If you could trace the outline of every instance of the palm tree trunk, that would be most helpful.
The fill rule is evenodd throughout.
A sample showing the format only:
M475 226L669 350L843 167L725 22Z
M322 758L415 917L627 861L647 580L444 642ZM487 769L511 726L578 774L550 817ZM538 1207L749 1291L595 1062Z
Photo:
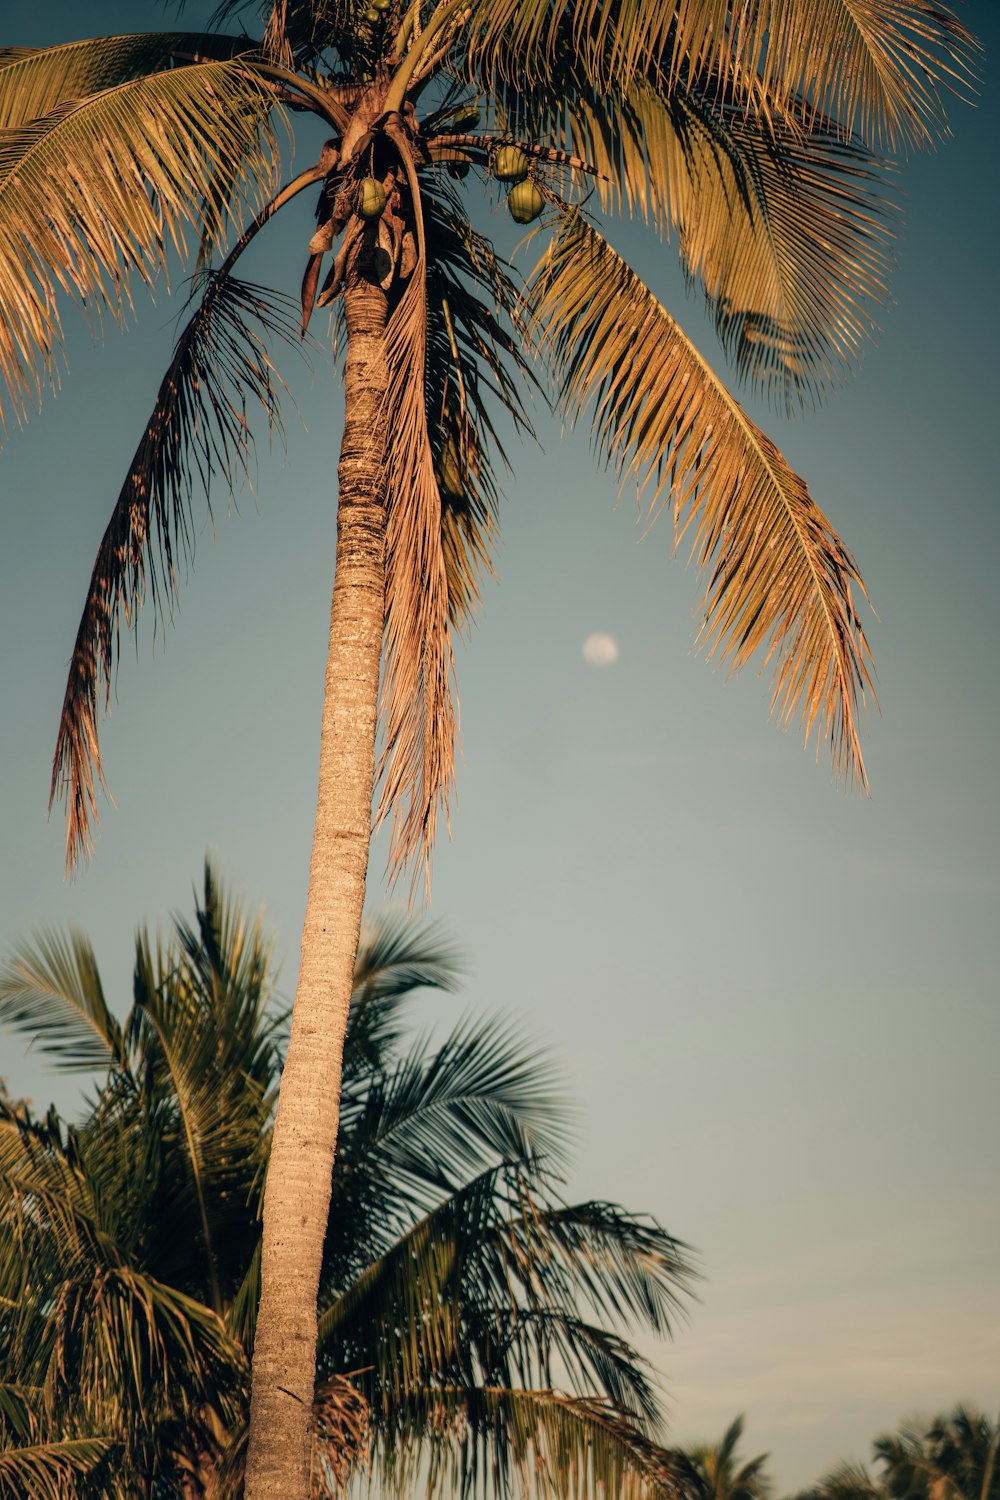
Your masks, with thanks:
M317 1297L339 1113L342 1054L365 889L370 837L378 679L384 617L386 404L388 381L384 349L387 303L378 284L354 275L345 294L348 342L345 378L346 413L339 470L338 534L322 726L318 803L291 1035L281 1086L264 1201L261 1294L253 1353L250 1431L245 1493L248 1500L308 1500L310 1433L315 1373Z

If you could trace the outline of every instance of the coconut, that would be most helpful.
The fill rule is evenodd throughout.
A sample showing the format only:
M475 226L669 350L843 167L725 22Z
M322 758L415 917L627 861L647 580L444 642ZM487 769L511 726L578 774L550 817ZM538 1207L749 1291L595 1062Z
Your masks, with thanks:
M536 220L543 210L545 203L544 197L536 183L529 178L515 184L509 192L507 202L512 217L517 223L526 224Z
M506 145L498 148L492 157L492 173L498 180L518 183L527 177L530 163L525 153L518 146Z
M457 131L465 131L473 129L480 123L480 109L474 104L470 104L459 107L451 118L450 126Z
M379 13L383 13L390 9L392 0L372 0L372 9Z
M367 220L378 219L386 208L386 195L383 185L376 178L366 177L359 185L356 203L356 210L360 217Z
M364 14L364 19L370 24L375 24L380 18L380 12L373 4L368 7Z

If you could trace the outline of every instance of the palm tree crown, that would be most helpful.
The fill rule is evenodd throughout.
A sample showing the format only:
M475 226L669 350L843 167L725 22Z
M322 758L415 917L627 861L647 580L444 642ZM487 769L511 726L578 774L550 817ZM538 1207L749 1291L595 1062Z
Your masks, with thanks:
M0 1101L0 1495L195 1497L238 1493L245 1455L248 1379L260 1269L260 1206L287 1015L274 1005L268 942L207 869L193 924L178 918L167 942L137 938L132 1009L121 1023L107 1005L92 951L83 938L48 934L18 948L0 974L0 1017L29 1035L61 1067L105 1074L78 1126ZM415 986L454 984L457 955L431 930L383 920L361 946L345 1054L341 1135L321 1282L319 1364L314 1410L313 1474L316 1494L337 1493L352 1473L374 1464L384 1485L461 1472L469 1494L510 1488L520 1466L544 1455L556 1475L576 1462L627 1492L673 1495L679 1485L669 1456L655 1445L658 1404L646 1365L620 1330L632 1320L666 1333L691 1282L690 1257L659 1225L604 1202L562 1203L556 1190L568 1123L550 1064L493 1023L465 1021L438 1047L403 1048L404 1010Z

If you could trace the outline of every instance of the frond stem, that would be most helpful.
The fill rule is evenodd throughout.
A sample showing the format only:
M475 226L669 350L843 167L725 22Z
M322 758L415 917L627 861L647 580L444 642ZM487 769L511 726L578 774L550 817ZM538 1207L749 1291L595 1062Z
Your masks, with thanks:
M609 181L608 177L583 159L553 148L522 141L502 132L482 135L448 134L429 137L424 144L428 150L451 147L480 150L487 154L493 146L508 145L515 146L527 155L549 164L565 166L582 172L604 181Z
M414 46L402 62L392 81L384 102L385 112L400 111L408 89L422 63L426 62L430 54L430 45L452 19L458 11L466 7L468 0L446 0L432 16L421 33L419 46ZM399 33L402 38L404 27Z
M282 84L300 95L312 105L313 109L341 134L345 132L349 123L349 115L329 91L305 78L300 74L275 64L255 61L250 67L253 72Z

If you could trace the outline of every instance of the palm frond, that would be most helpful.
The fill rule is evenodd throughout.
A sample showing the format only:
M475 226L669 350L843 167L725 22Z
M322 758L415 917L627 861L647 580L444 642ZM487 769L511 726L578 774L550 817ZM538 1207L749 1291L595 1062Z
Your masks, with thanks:
M169 1265L179 1279L182 1265L190 1282L196 1258L202 1263L192 1282L220 1316L231 1288L226 1284L226 1269L252 1242L256 1217L255 1190L264 1170L269 1139L269 1124L279 1060L271 1027L255 994L208 981L172 944L151 957L144 934L137 940L137 971L152 970L156 982L142 984L127 1026L144 1092L158 1097L159 1109L171 1124L170 1164L161 1173L161 1196L156 1206L163 1219L184 1226L188 1241L180 1247L180 1266L166 1245L154 1264L162 1276Z
M5 1500L71 1500L77 1493L77 1481L92 1474L118 1446L113 1440L105 1437L65 1439L37 1444L0 1449L0 1496Z
M533 274L525 298L533 338L552 368L565 410L574 416L594 402L593 441L625 481L634 477L651 519L671 500L677 543L693 527L692 555L709 575L699 640L736 670L760 651L773 666L771 708L783 727L798 720L807 741L815 728L818 742L827 742L835 769L867 786L858 730L858 711L872 685L870 653L854 603L852 585L866 593L854 563L809 494L772 442L751 422L657 299L579 212L569 212Z
M511 1029L495 1021L477 1022L471 1019L459 1025L431 1056L425 1044L414 1047L405 1060L381 1077L370 1077L363 1098L345 1100L342 1128L344 1159L352 1172L364 1165L375 1170L401 1194L449 1191L467 1175L497 1161L546 1157L556 1163L565 1156L568 1111L559 1101L555 1070L545 1054L525 1049Z
M0 130L11 130L43 117L68 101L85 99L126 82L200 58L225 59L254 50L246 38L225 37L218 34L168 31L83 39L44 48L0 48Z
M359 1389L370 1390L373 1403L380 1405L383 1393L393 1391L397 1397L420 1388L433 1373L448 1369L459 1356L462 1274L486 1227L496 1220L504 1202L495 1189L506 1168L492 1167L461 1187L410 1228L385 1253L330 1296L318 1319L319 1368L367 1370Z
M4 1205L2 1223L7 1236L0 1258L3 1262L3 1285L23 1289L29 1284L43 1282L42 1263L60 1277L74 1274L81 1265L116 1264L120 1258L116 1243L103 1227L92 1180L80 1158L79 1144L70 1133L65 1141L55 1118L35 1122L26 1111L0 1105L0 1195ZM33 1253L25 1255L29 1243Z
M563 1157L568 1112L558 1099L553 1072L544 1055L530 1053L500 1026L464 1024L433 1055L420 1045L402 1062L345 1078L331 1212L325 1249L326 1275L337 1285L345 1285L353 1271L385 1252L416 1215L423 1214L470 1176L504 1162L530 1168L544 1155L552 1163Z
M185 255L187 227L221 240L229 225L232 168L250 200L263 199L275 171L275 144L267 122L274 102L270 93L238 60L194 64L130 80L81 100L68 100L41 118L0 134L0 381L8 390L9 408L21 417L28 402L40 400L44 383L56 381L62 337L58 303L61 292L121 320L130 308L129 280L133 276L150 285L173 251ZM226 187L221 196L214 186L220 173Z
M679 81L736 91L746 109L774 122L796 104L834 117L845 134L857 133L874 146L924 145L945 132L941 91L970 93L977 44L952 12L935 0L821 0L770 0L734 11L729 0L628 0L613 6L576 6L565 0L474 0L469 12L467 58L468 73L489 93L497 81L517 82L522 89L543 90L552 80L553 62L569 51L597 89L628 88L637 76L658 69L668 88Z
M521 1284L520 1300L531 1306L555 1306L568 1311L583 1306L602 1319L624 1328L640 1323L659 1334L670 1333L692 1294L698 1272L688 1246L667 1233L655 1220L632 1214L612 1203L596 1200L570 1205L544 1198L523 1185L507 1220L483 1243L482 1252L507 1268L503 1275Z
M105 1000L96 958L88 939L74 931L68 938L54 931L39 933L34 944L17 943L0 971L0 1021L31 1037L40 1050L53 1056L57 1068L85 1072L109 1067L122 1056L122 1031Z
M379 709L384 744L376 773L380 787L376 826L391 816L389 875L393 880L422 853L425 883L440 810L447 823L449 794L453 782L458 710L452 693L453 659L449 625L448 581L442 542L441 501L428 429L425 390L427 335L426 312L427 250L421 192L409 141L401 130L390 131L406 175L416 225L417 263L386 328L385 353L389 371L388 413L392 438L386 457L388 479L383 670Z
M71 660L54 755L51 796L62 795L67 803L67 868L92 847L91 822L97 818L97 786L103 783L98 736L101 683L109 695L122 623L132 629L148 587L162 615L168 612L175 596L178 561L188 561L193 552L192 498L197 485L207 496L215 474L230 488L241 474L250 476L255 444L248 414L253 403L261 408L271 431L283 432L277 397L281 386L266 344L270 336L298 344L294 304L262 288L221 273L205 273L200 304L182 332L98 551Z
M395 1493L407 1492L425 1472L428 1495L436 1496L451 1488L465 1498L504 1495L513 1488L575 1500L599 1491L628 1500L689 1500L695 1493L690 1467L681 1456L659 1446L608 1403L568 1396L558 1391L453 1386L429 1389L397 1413L395 1426L379 1430L379 1476Z
M504 410L520 432L535 436L521 392L539 387L512 327L519 291L510 269L497 255L488 240L474 231L456 194L443 185L425 202L425 231L428 250L426 396L431 445L441 499L443 539L451 624L460 629L469 626L478 609L482 576L492 574L497 534L498 489L493 454L508 468L507 457L494 425L494 410Z
M675 75L687 68L695 77L709 72L753 79L768 115L777 115L799 97L810 107L835 117L845 132L857 131L867 142L893 150L905 145L924 146L946 133L941 90L968 95L974 72L977 44L952 10L934 0L822 0L772 0L744 9L736 26L730 25L728 0L681 0L670 8L676 18L670 70ZM643 10L639 0L629 0L625 10ZM644 45L641 36L631 43L633 50Z
M775 123L745 111L734 96L679 84L667 91L656 77L637 77L627 89L600 90L569 68L560 99L547 109L529 101L525 125L594 164L598 192L605 210L637 214L662 233L677 232L684 271L702 286L721 337L740 374L760 380L787 405L793 395L813 395L850 369L874 328L873 309L888 299L889 252L895 206L888 194L887 166L825 118L806 119L791 108Z
M845 1462L825 1474L807 1494L810 1500L877 1500L884 1493L872 1479L864 1464Z
M415 989L423 987L453 991L468 962L460 949L449 942L436 922L415 924L400 913L383 916L363 926L354 970L353 993L344 1045L343 1075L345 1092L350 1095L352 1078L366 1086L372 1074L389 1066L389 1055L399 1042L401 1011Z
M648 1364L627 1340L606 1328L590 1323L569 1311L555 1306L503 1308L485 1301L466 1310L464 1340L470 1351L466 1364L481 1373L481 1383L531 1389L551 1388L556 1381L573 1396L593 1396L596 1390L619 1411L641 1426L655 1425L660 1417L660 1405Z

